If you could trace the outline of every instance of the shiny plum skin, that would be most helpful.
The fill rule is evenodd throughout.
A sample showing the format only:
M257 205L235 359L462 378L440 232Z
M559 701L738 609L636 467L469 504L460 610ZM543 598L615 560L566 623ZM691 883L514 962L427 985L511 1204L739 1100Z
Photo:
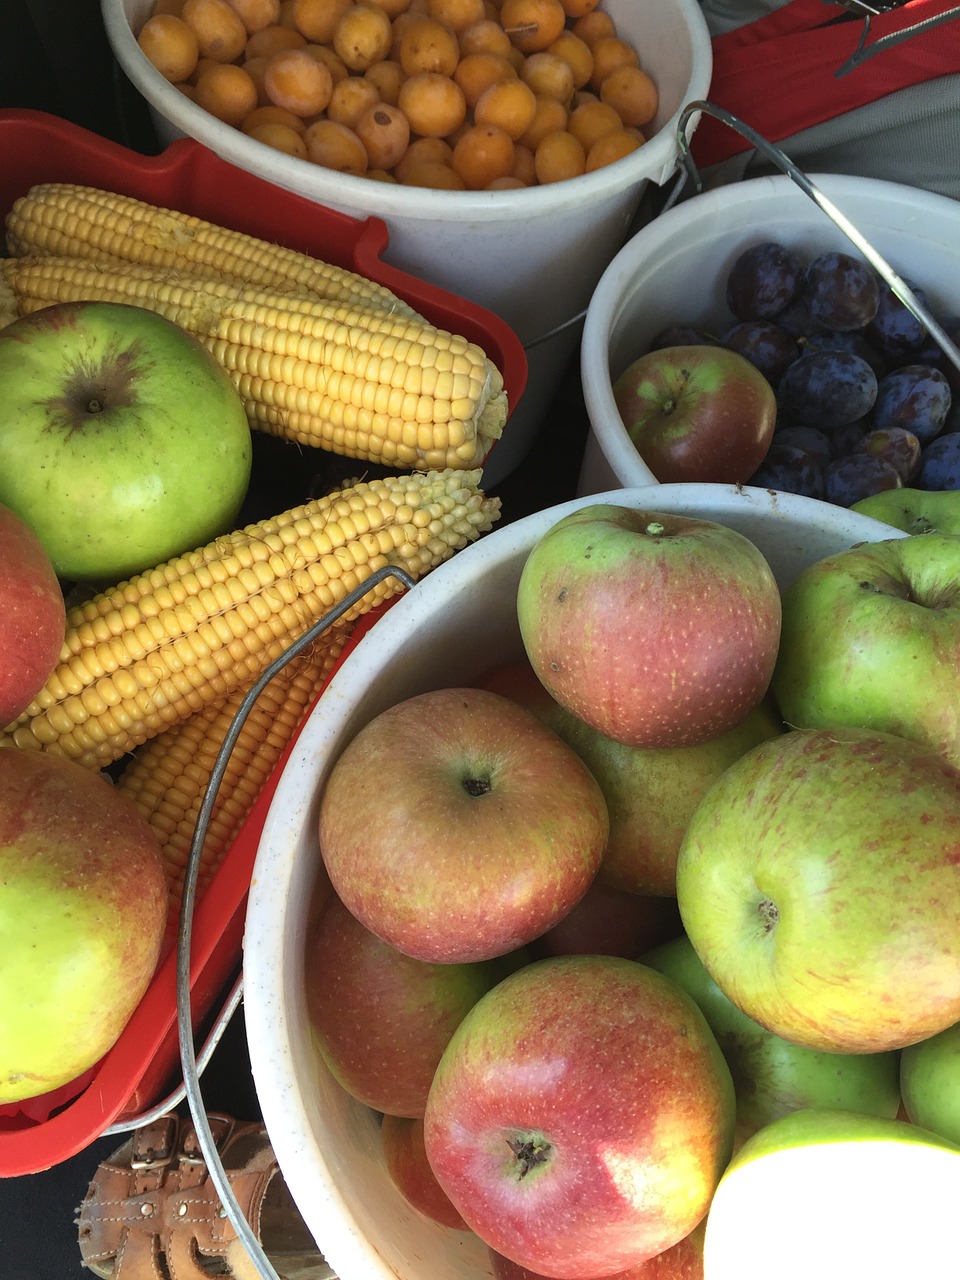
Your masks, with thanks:
M960 431L944 434L939 436L924 448L921 458L921 466L917 482L919 488L930 490L960 490Z
M739 321L723 333L721 341L724 346L739 353L759 370L776 389L782 375L789 366L801 354L796 340L773 322L761 321Z
M876 399L878 382L874 371L863 358L850 352L838 351L824 351L800 358L789 367L781 378L778 389L778 407L792 421L828 430L846 425L870 412Z
M803 449L791 444L778 444L776 435L767 455L760 467L749 481L750 486L791 493L819 499L824 498L823 464L820 458Z
M952 396L948 380L940 370L927 365L911 364L894 370L879 380L874 411L874 426L879 429L903 428L911 432L924 444L930 443L942 430L951 407Z
M803 273L803 263L798 255L776 241L767 241L749 247L738 256L728 271L725 292L727 304L733 315L742 320L772 319L785 309L796 296Z
M885 282L881 285L876 313L867 327L867 335L876 348L890 358L896 359L919 351L924 345L928 336L926 326L913 314ZM923 305L929 307L929 302L923 289L907 280L909 288Z
M805 356L830 351L846 351L858 355L866 361L874 371L878 379L890 371L890 365L886 359L868 339L862 330L843 331L823 330L804 338L802 345L802 352Z
M913 433L903 428L874 429L868 432L861 438L854 452L865 453L889 463L896 470L904 485L909 485L918 475L921 463L921 443Z
M810 496L848 506L866 495L903 485L934 490L960 488L960 370L949 353L871 265L851 250L807 251L772 239L749 245L731 262L722 285L732 321L711 316L686 325L681 318L658 334L649 347L669 345L677 334L688 344L707 343L736 351L764 375L777 396L777 422L768 452L749 484ZM907 279L908 287L960 349L960 312L943 315L921 284Z
M790 425L776 430L772 447L783 448L787 446L800 449L822 463L826 463L833 456L830 435L814 427L801 425Z
M848 454L829 463L823 471L824 493L826 500L840 506L849 507L859 500L876 493L902 487L902 482L898 473L888 462L869 454Z
M870 266L861 259L850 254L837 251L828 251L817 256L807 266L801 285L801 296L806 302L812 318L824 327L840 331L861 329L873 320L878 306L880 290L877 277Z

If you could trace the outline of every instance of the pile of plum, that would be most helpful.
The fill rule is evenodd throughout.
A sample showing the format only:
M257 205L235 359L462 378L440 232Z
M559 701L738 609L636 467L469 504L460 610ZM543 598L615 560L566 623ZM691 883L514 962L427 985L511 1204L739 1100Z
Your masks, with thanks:
M747 248L734 262L726 277L726 301L733 318L718 334L680 323L658 333L650 348L690 343L720 345L738 351L766 376L778 396L777 428L767 457L749 484L821 498L846 507L875 492L906 486L930 490L960 489L960 373L925 328L864 259L839 251L827 251L809 259L776 241L766 241ZM960 316L935 317L955 344L960 344ZM915 295L931 308L923 290L908 282Z

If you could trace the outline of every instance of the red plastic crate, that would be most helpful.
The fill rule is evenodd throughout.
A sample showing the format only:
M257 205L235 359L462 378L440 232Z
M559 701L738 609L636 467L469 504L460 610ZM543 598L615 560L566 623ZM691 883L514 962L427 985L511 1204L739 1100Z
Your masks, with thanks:
M388 227L380 218L354 219L281 189L227 163L193 139L176 140L158 156L143 156L64 120L34 110L0 109L0 219L34 183L57 181L80 183L126 194L294 248L381 282L437 325L475 340L502 372L511 410L517 406L525 385L527 366L523 345L506 323L486 309L420 280L381 261L389 239ZM112 1125L135 1117L160 1101L175 1084L179 1067L175 947L162 961L150 987L115 1045L91 1071L58 1091L0 1108L0 1177L39 1172L77 1154ZM192 933L191 992L195 1024L208 1014L240 962L247 893L261 831L285 755L195 909ZM379 615L379 611L360 620L345 652L349 652Z

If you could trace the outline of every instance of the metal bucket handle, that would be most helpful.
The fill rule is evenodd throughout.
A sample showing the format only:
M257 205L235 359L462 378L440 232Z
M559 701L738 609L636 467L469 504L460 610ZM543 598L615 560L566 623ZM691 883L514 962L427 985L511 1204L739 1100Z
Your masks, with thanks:
M701 177L691 153L685 127L694 115L708 114L735 130L795 183L834 223L860 252L917 320L921 322L956 369L960 372L960 350L925 304L864 235L799 167L787 154L730 112L706 100L695 100L685 106L678 119L677 134L681 169L676 182L660 213L664 212L675 204L688 180L698 194L703 188Z

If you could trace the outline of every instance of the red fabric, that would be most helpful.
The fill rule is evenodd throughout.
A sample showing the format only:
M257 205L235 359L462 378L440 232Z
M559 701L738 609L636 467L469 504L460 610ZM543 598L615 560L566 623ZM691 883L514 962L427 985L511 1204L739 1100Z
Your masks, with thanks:
M800 131L829 120L907 87L960 71L960 19L912 37L870 59L839 79L834 74L854 52L862 30L862 20L833 21L843 10L822 4L822 0L792 0L770 15L713 39L713 73L709 101L726 109L771 142L779 142ZM693 136L691 150L698 165L709 166L751 148L751 144L728 126L704 114ZM912 0L901 8L872 18L868 43L939 14L956 5L957 0Z

